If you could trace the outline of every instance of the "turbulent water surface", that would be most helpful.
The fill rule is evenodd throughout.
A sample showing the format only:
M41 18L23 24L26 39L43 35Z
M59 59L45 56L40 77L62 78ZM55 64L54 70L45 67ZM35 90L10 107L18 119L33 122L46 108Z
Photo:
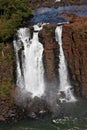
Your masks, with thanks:
M79 101L81 102L77 102L74 104L75 103L69 104L63 104L65 105L60 107L62 107L61 111L62 111L60 115L58 115L58 118L55 118L48 116L44 118L44 117L39 118L35 120L36 119L32 120L34 119L29 119L25 120L10 124L9 123L5 124L0 124L0 130L87 130L87 103L86 103L82 101L83 102ZM57 123L52 123L55 122Z

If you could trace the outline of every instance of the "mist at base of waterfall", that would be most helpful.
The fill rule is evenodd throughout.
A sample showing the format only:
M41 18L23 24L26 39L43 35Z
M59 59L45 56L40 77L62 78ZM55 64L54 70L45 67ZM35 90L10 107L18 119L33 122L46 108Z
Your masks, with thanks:
M44 72L43 57L43 53L44 49L42 44L39 41L38 34L39 32L42 28L42 23L39 27L39 24L33 26L34 28L33 37L31 40L29 29L27 28L23 28L19 29L17 34L19 38L14 41L14 47L16 55L17 73L17 79L16 84L17 86L14 97L17 104L17 105L27 108L27 113L31 114L29 116L35 115L36 118L39 112L40 114L43 110L43 113L47 113L52 112L54 116L57 114L60 108L61 104L65 103L66 102L74 102L75 97L74 97L72 92L70 88L69 80L65 80L68 78L68 74L67 67L65 63L65 60L61 43L62 43L62 38L61 40L62 32L62 27L61 25L56 28L55 32L56 41L59 41L60 48L60 52L59 59L60 57L59 72L60 83L59 87L58 84L54 81L47 83L44 79ZM63 79L63 83L62 81Z
M56 115L56 117L50 116L51 115L42 116L38 118L34 119L30 119L30 118L23 120L13 123L10 122L9 124L7 123L0 123L0 130L87 130L87 102L84 101L80 99L78 99L78 102L74 103L70 103L67 108L67 104L63 105L65 106L60 106L62 107L61 112L63 111L64 113L59 114L61 115Z
M34 113L36 113L37 114L42 111L50 111L54 113L57 111L57 88L58 86L54 83L49 85L45 82L44 77L44 72L43 57L43 53L44 49L42 44L39 41L38 34L40 30L41 30L43 25L40 25L40 27L39 24L33 26L34 28L33 37L31 40L30 31L28 28L20 28L17 33L17 37L18 38L14 39L14 47L16 58L16 73L17 77L16 84L17 87L16 88L14 97L17 105L21 106L30 110L27 112L31 114Z

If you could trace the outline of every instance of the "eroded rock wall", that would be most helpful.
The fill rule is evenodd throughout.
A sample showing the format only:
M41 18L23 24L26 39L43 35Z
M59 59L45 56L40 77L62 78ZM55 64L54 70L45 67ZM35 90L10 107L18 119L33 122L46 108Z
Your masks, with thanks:
M54 79L55 79L58 74L58 61L59 63L58 58L59 60L58 55L59 51L57 42L55 40L55 30L56 26L55 25L51 25L49 24L45 26L44 26L43 30L42 30L39 35L42 45L43 43L44 49L44 54L43 58L45 70L45 75L47 80L50 80L50 82Z
M76 95L82 97L86 99L87 97L87 21L87 17L77 17L76 14L74 18L74 15L72 15L70 16L72 17L68 16L69 20L73 21L73 22L69 24L65 24L63 27L63 47L65 56L67 63L70 79L75 91ZM44 46L44 57L45 73L47 80L51 80L52 81L54 77L58 78L58 72L59 56L59 52L58 45L55 40L55 31L56 25L46 25L42 31L41 30L40 37Z
M85 98L87 98L87 21L86 23L87 19L86 17L81 17L83 18L78 17L72 24L66 25L63 27L63 47L64 51L68 66L71 77L72 83L75 89L76 94Z

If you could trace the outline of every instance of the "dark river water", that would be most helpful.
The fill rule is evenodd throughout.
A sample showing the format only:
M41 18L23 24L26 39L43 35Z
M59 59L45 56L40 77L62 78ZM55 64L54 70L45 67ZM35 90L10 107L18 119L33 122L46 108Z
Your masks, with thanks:
M20 121L16 123L14 123L0 124L0 130L87 130L87 102L81 101L80 99L80 102L78 101L74 103L68 103L62 104L61 108L61 112L59 113L62 113L56 116L57 117L52 116L48 116L47 114L47 116L36 119L28 119ZM52 122L55 121L56 123Z
M6 124L1 123L0 126L0 130L87 130L87 103L83 101L79 100L77 102L73 103L66 103L61 105L60 114L58 114L54 117L55 116L48 116L39 118L35 120L36 119L28 119L24 120L14 123L4 123ZM75 14L87 16L87 7L86 5L82 6L77 6L77 5L75 6L71 6L59 7L58 9L50 8L42 8L44 7L35 10L35 14L34 18L30 21L30 24L35 24L39 22L53 23L54 22L66 22L67 20L58 16L59 13L75 13ZM53 119L56 122L55 124L53 121Z

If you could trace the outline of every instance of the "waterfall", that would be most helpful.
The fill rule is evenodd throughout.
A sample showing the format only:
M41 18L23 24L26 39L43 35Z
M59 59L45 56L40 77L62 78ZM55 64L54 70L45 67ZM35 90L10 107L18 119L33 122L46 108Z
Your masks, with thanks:
M39 41L38 37L38 33L42 28L42 26L36 25L34 25L34 28L33 37L31 40L30 31L28 28L20 28L17 33L17 37L14 41L13 44L14 42L14 47L16 58L16 63L17 69L16 67L17 75L17 79L16 84L21 90L29 93L32 97L36 96L39 97L43 95L45 90L44 78L44 74L43 59L43 46Z
M65 101L68 102L76 101L76 100L73 94L71 88L72 90L72 86L71 85L68 76L69 78L68 74L66 62L63 50L62 45L62 25L60 25L56 27L55 34L56 41L58 42L60 48L59 52L60 50L59 61L60 59L59 66L59 76L60 80L59 78L60 82L60 83L58 95L60 99L61 102Z
M55 2L60 2L62 0L55 0Z

